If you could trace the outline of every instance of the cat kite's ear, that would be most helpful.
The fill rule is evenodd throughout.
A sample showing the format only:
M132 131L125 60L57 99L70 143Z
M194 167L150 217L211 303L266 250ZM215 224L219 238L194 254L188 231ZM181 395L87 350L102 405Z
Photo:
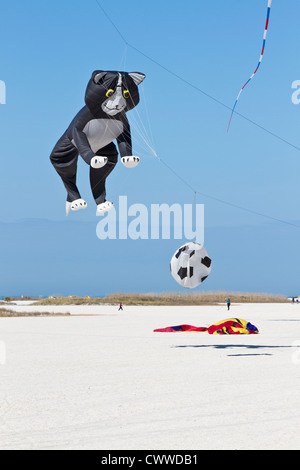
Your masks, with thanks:
M104 71L94 71L92 75L92 80L93 78L94 83L98 84L102 78L106 75L106 72Z
M144 74L136 72L131 73L127 74L132 78L135 84L138 85L143 82L143 80L147 77Z

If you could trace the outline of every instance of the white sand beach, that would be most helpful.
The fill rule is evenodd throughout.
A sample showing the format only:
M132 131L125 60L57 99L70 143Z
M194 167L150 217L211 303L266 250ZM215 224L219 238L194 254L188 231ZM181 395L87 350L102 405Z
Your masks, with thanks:
M118 312L118 306L28 306L23 304L10 307L15 310L70 312L72 316L0 318L0 341L7 355L0 365L0 449L46 449L149 450L254 449L300 449L300 304L247 304L233 305L229 313L225 306L181 307L138 307L124 306L124 311ZM204 333L153 333L153 329L184 323L200 326L208 326L218 321L236 316L249 321L259 328L260 335L215 336Z

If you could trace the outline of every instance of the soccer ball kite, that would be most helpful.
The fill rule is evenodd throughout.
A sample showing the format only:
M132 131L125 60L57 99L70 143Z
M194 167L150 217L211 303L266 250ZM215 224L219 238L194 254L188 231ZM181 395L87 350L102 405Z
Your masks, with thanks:
M172 257L170 264L171 273L176 282L177 282L182 286L188 288L194 288L200 285L208 276L211 270L211 260L205 248L200 244L191 242L180 247Z

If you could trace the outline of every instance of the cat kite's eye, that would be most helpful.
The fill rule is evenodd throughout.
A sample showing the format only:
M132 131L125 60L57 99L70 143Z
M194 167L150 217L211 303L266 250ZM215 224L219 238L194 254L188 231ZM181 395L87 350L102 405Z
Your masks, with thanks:
M130 95L128 90L124 90L123 93L124 98L127 99L128 99Z
M113 89L109 89L106 93L106 97L108 98L112 96L114 94L114 90Z

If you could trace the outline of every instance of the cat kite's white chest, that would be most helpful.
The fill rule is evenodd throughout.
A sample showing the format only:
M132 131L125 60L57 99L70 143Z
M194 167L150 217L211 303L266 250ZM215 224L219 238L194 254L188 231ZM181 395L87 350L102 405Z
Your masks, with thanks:
M124 129L123 124L121 121L114 119L96 119L88 122L84 128L83 131L86 135L88 139L91 149L95 153L99 150L107 145L117 138L122 133Z

